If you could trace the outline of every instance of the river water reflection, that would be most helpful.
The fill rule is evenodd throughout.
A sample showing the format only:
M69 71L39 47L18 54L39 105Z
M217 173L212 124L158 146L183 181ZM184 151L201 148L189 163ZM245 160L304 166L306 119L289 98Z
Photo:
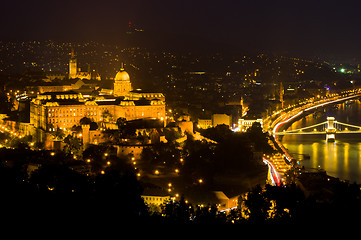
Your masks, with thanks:
M361 183L361 134L336 134L336 141L332 143L326 141L326 135L288 135L283 137L282 142L283 144L295 158L303 159L302 154L310 155L310 159L300 161L301 165L305 166L306 169L311 168L315 169L320 168L325 169L329 175L354 182ZM295 129L312 125L326 121L327 116L335 117L336 120L345 123L361 126L361 104L360 100L354 100L321 109L316 112L305 117L293 123L287 130Z

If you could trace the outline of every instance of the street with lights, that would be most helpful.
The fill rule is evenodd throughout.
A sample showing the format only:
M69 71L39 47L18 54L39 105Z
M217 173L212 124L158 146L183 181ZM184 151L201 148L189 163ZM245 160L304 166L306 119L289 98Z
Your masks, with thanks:
M294 167L294 162L292 157L286 148L281 143L278 138L277 133L283 130L283 127L302 117L302 114L307 113L318 108L331 104L337 103L348 100L356 98L361 96L361 89L355 89L353 90L345 91L338 94L333 94L327 97L319 99L309 99L296 105L290 106L274 113L268 117L265 121L264 129L270 133L273 137L275 141L270 141L270 145L272 145L276 151L278 149L282 150L282 154L277 153L271 156L264 156L263 160L269 167L269 177L273 185L280 185L287 182L287 175L286 173Z

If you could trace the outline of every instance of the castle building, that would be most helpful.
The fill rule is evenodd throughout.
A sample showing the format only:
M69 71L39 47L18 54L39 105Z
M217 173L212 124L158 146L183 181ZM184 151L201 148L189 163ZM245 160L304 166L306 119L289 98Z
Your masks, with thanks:
M120 70L116 75L114 81L114 90L113 92L114 96L124 96L130 92L132 91L132 89L129 74L124 70L123 65L123 63Z
M109 122L109 118L114 123L121 117L127 120L132 120L148 118L157 119L165 121L165 96L161 93L148 92L140 90L132 90L129 74L122 68L117 73L114 79L114 85L113 94L92 96L82 94L73 90L67 91L56 91L39 93L30 103L30 125L33 127L35 136L38 141L42 141L45 132L53 131L57 128L68 130L75 125L79 125L79 121L85 116L95 122L103 122L106 115Z

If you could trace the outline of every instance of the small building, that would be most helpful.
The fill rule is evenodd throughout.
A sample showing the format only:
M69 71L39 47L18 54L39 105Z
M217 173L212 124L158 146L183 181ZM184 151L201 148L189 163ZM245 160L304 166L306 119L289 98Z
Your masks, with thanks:
M117 155L118 157L127 156L133 156L135 159L136 160L140 159L144 148L146 148L150 146L149 144L137 144L129 145L131 144L125 145L114 145L115 148L116 146L117 151Z
M213 127L212 123L212 119L198 119L198 123L197 127L203 129L205 129Z
M198 119L198 123L197 127L200 128L205 129L218 126L223 124L229 126L229 128L232 124L232 120L231 116L224 114L213 114L211 117L211 119Z
M213 114L212 117L212 123L213 127L215 127L219 125L222 125L223 124L228 126L232 126L232 120L231 116L224 114Z
M218 200L217 207L219 211L221 211L230 210L238 207L238 199L240 196L241 195L237 195L231 198L227 197L224 193L223 191L213 191L214 195L215 195L217 200Z
M175 125L179 127L181 131L182 134L186 134L184 133L187 132L191 134L193 134L193 122L191 121L178 121L174 123L176 124Z
M263 128L263 120L261 119L239 119L238 123L239 131L246 132L248 128L252 126L254 122L258 122L260 123L262 128Z
M142 195L141 196L145 203L148 207L154 207L157 209L156 211L160 212L161 210L160 206L169 202L171 198L171 197L169 193L163 189L158 187L145 187Z

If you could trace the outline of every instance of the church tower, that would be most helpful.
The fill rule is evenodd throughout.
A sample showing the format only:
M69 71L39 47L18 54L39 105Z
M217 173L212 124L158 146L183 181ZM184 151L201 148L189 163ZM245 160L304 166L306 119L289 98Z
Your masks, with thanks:
M129 93L132 89L129 75L124 69L122 64L120 69L117 73L114 80L114 90L113 92L114 96L124 96Z
M69 63L69 79L74 78L76 78L77 74L77 60L75 56L74 49L72 49L71 56Z

